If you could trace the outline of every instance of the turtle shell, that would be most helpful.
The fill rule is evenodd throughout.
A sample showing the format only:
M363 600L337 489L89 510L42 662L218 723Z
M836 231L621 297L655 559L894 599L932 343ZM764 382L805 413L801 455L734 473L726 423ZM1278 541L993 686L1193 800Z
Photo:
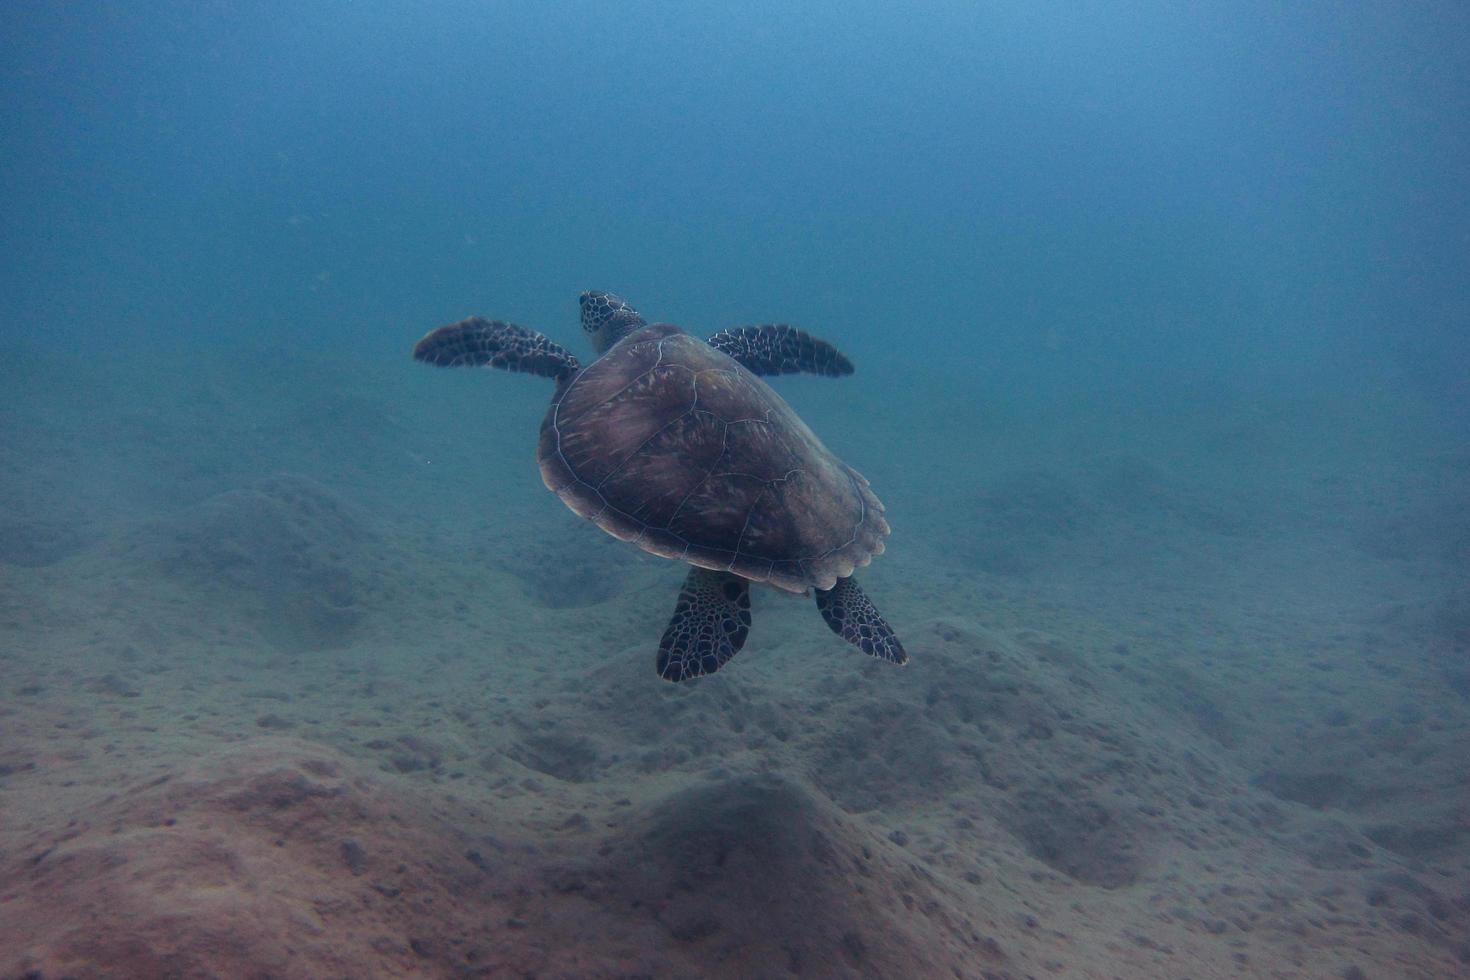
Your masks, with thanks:
M861 475L832 454L786 402L770 386L726 354L666 323L637 329L559 389L540 430L539 457L543 481L576 513L649 552L801 593L811 586L826 590L880 553L889 530L882 505Z

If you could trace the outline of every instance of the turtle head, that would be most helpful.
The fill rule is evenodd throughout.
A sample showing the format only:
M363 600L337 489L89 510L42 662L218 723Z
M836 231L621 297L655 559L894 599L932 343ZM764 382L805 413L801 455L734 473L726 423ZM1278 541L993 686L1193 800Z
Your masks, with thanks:
M599 354L604 353L626 335L645 325L644 318L623 299L615 294L596 290L590 290L582 293L579 299L581 323Z

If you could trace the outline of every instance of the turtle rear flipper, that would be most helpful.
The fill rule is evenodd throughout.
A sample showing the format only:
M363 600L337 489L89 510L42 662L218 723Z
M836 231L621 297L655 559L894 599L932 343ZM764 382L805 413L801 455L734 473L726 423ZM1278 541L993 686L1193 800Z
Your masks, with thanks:
M854 368L850 360L832 345L804 331L785 324L765 324L731 328L718 332L707 341L711 346L730 356L756 375L773 375L805 372L828 376L852 375Z
M661 640L657 662L657 672L665 680L678 681L716 672L740 650L747 637L751 621L750 610L749 581L727 572L714 571L693 566L679 594L674 614Z
M907 664L908 656L892 630L873 604L852 578L839 578L831 590L814 589L818 609L831 629L845 640L870 655L897 665Z
M413 359L438 366L484 366L529 373L565 380L581 368L574 355L538 332L502 321L489 321L479 317L473 317L435 329L420 340L413 349Z

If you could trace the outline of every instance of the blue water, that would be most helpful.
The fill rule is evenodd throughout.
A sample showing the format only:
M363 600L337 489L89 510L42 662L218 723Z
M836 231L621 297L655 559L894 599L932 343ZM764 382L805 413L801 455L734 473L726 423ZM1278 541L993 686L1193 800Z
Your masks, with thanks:
M897 897L855 916L899 914L895 946L837 924L786 959L728 958L772 928L758 916L668 924L672 938L608 940L650 903L573 888L608 924L578 961L543 952L499 961L522 972L792 974L1157 976L1452 976L1470 962L1470 836L1463 760L1470 741L1470 9L1456 4L868 3L455 2L24 4L0 12L0 594L18 740L0 763L0 790L27 813L63 806L60 785L104 786L55 740L43 690L77 709L140 689L150 732L129 754L140 773L178 760L166 736L249 741L277 728L350 759L388 759L388 778L469 796L493 813L505 765L566 790L547 809L598 808L630 780L645 824L739 825L743 792L782 812L823 812L812 832L891 850L879 895L912 893L896 875L924 839L955 947L929 956ZM543 379L415 366L408 350L429 329L476 313L524 323L592 359L577 325L577 294L608 289L702 337L734 324L789 321L832 341L858 365L854 378L773 381L831 448L873 480L895 532L864 580L914 657L900 686L827 636L809 603L758 596L751 647L692 695L663 690L648 667L683 571L633 555L572 518L536 479L536 431L552 387ZM1254 888L1316 875L1277 927L1225 909L1231 878L1168 863L1182 846L1246 869L1256 838L1274 854ZM400 729L513 763L400 765L349 721L380 698ZM626 714L658 717L684 696L732 733L682 756L622 731ZM279 727L250 708L205 736L193 693L219 684L285 688L303 684ZM1070 724L1176 756L1147 779L1089 770L1098 747L1036 749ZM1100 896L1056 929L1079 937L1134 936L1095 960L1037 937L1023 917L1068 907L1069 887ZM787 894L758 858L738 887L706 868L698 902L722 910ZM1146 935L1148 891L1183 876L1203 881L1161 938ZM0 971L84 969L90 955L52 936ZM508 912L528 947L569 943L549 902L540 912ZM452 975L442 952L351 964ZM213 675L199 637L217 636L240 660L234 680ZM896 718L883 752L844 739L873 717ZM953 691L990 683L987 664L1015 679L945 715ZM39 821L0 844L0 857L46 842ZM547 833L550 817L528 817L508 841ZM529 880L555 880L550 857L520 867ZM981 869L940 856L1012 853ZM533 720L551 697L570 697L554 720ZM809 883L821 869L773 862ZM582 857L608 843L587 829Z
M697 313L720 321L772 314L838 323L857 349L883 351L896 334L943 347L950 357L1073 384L1099 375L1285 379L1390 358L1426 375L1463 349L1466 117L1464 15L1452 5L1285 11L1264 3L1185 11L1166 4L932 4L904 16L872 5L443 4L407 15L390 5L321 3L309 7L164 4L12 10L4 44L7 102L4 314L10 322L109 319L105 335L193 332L345 336L390 348L406 326L486 304L546 323L587 283L658 297L668 316ZM1038 338L1054 328L1068 341L1063 363L1038 368Z

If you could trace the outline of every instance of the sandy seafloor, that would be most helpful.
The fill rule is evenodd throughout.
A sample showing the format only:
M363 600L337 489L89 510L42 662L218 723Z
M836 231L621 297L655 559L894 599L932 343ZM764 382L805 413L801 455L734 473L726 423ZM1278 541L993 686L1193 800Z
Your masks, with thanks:
M961 373L843 380L781 379L779 386L837 452L873 479L895 529L888 551L860 577L913 656L903 670L867 660L829 634L809 601L759 591L749 645L719 676L678 687L655 678L652 658L683 574L580 523L539 485L533 447L550 386L538 379L309 351L50 352L11 346L0 368L0 977L534 977L1413 978L1470 976L1470 448L1419 393L1367 385L1333 397L1078 398L1074 403L996 403Z

